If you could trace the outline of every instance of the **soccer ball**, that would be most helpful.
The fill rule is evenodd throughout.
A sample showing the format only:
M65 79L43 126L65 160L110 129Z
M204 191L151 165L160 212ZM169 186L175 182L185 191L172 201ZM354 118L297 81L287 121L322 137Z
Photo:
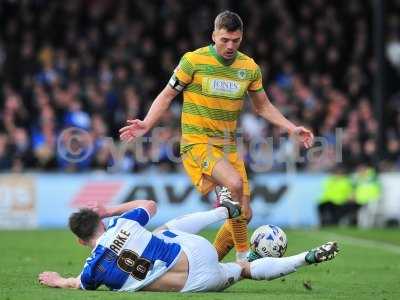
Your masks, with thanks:
M251 249L255 252L262 257L282 257L286 251L287 247L287 239L286 235L282 229L277 226L271 225L263 225L255 230L251 237Z

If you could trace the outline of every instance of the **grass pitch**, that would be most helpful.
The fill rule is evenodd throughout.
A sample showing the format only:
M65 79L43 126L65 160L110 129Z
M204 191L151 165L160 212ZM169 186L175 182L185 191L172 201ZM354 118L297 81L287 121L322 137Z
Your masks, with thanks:
M104 290L87 292L87 291L53 289L40 286L37 280L38 273L45 270L57 271L64 275L75 276L79 273L90 250L79 246L70 232L64 230L20 231L0 231L0 300L73 299L164 299L244 299L248 300L265 299L375 299L400 299L400 230L358 230L330 228L322 231L306 230L287 230L289 245L287 255L298 253L329 240L337 240L342 251L334 261L299 269L297 273L270 282L245 280L223 292L217 293L188 294L139 292L134 294L109 292ZM203 235L212 240L216 231L206 231ZM232 252L227 260L234 258Z

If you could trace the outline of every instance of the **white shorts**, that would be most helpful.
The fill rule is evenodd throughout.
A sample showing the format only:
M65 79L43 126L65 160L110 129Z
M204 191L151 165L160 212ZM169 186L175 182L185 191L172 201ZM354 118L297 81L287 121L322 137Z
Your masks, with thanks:
M206 239L200 236L174 230L170 230L178 235L172 240L180 244L188 259L189 265L189 274L185 285L181 292L221 291L239 280L242 269L237 263L219 263L217 253L213 245Z

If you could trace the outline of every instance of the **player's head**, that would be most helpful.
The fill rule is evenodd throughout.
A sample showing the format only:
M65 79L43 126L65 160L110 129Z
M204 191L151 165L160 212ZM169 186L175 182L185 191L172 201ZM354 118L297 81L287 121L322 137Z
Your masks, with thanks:
M89 246L94 238L97 238L100 233L104 232L104 227L102 223L99 215L91 209L84 208L76 212L71 215L69 219L69 227L72 232L77 236L81 244Z
M215 19L214 26L214 30L212 36L218 54L224 58L229 60L234 58L242 40L243 32L243 23L239 15L233 12L226 10L217 15Z

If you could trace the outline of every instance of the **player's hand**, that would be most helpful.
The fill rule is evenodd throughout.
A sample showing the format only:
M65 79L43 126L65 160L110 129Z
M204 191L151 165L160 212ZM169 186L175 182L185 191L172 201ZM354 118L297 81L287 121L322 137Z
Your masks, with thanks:
M45 271L38 275L38 279L40 284L45 285L51 287L59 287L59 283L62 278L57 272L53 272Z
M313 144L314 140L314 136L312 132L304 127L301 126L297 127L296 127L289 133L294 136L303 144L306 149L310 148Z
M119 131L120 135L120 139L123 141L130 142L136 139L137 138L142 136L147 133L150 128L149 128L145 122L138 119L134 119L136 120L127 120L128 125L124 127L122 127Z
M97 213L100 217L101 218L107 217L108 215L108 209L102 204L97 201L92 201L87 204L87 208L91 209L92 210Z

